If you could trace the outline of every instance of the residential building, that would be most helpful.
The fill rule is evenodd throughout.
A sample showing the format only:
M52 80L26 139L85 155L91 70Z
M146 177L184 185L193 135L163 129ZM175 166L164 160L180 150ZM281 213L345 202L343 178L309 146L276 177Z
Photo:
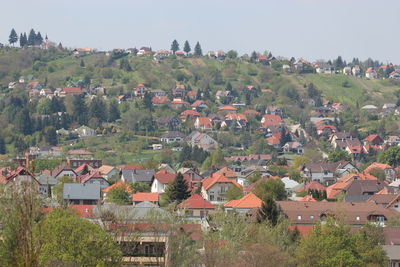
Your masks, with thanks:
M67 203L75 205L94 205L98 204L101 199L100 191L100 184L98 183L89 184L83 183L64 183L63 194L63 198Z

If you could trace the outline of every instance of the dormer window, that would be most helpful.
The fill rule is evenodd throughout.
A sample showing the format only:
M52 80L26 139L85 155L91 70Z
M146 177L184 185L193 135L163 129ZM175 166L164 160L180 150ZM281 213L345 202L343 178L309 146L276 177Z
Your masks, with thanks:
M360 216L356 216L356 220L359 221L360 221Z
M302 218L301 214L300 216L299 214L297 217L298 220L301 220Z
M312 216L311 214L310 219L313 220L314 218L313 214Z

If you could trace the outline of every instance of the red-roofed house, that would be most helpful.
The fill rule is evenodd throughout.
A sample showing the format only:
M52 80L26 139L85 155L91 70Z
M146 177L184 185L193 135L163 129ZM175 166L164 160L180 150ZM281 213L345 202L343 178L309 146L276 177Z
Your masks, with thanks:
M200 113L194 110L187 110L183 111L180 115L180 117L183 122L186 121L187 118L191 119L195 119L199 117L200 117Z
M128 194L133 194L133 191L129 184L126 183L122 181L118 181L112 185L107 187L103 189L102 188L103 196L104 201L107 201L107 194L112 190L116 188L123 188L125 192L130 193Z
M307 191L312 190L325 191L326 189L322 184L316 181L312 181L301 187L296 190L296 193L303 192L309 192Z
M245 115L238 113L230 113L225 116L225 121L222 122L221 127L230 127L234 124L235 128L241 129L245 127L246 127L248 121Z
M373 68L371 67L367 69L365 73L365 77L369 79L377 79L378 76L376 70Z
M269 137L266 139L268 144L273 147L278 149L279 147L280 149L280 134L275 134L270 137Z
M145 86L144 84L139 84L135 86L133 90L135 97L143 97L148 90Z
M189 103L185 101L180 98L174 98L172 102L170 104L171 108L178 109L180 109L184 107L189 105Z
M59 92L59 96L62 97L64 97L68 95L79 95L83 94L83 90L82 92L81 88L77 87L64 87L66 88L61 88L63 89Z
M139 193L134 193L132 196L133 205L135 205L137 204L145 201L153 203L158 205L159 201L159 193L137 192Z
M250 110L245 110L243 113L248 116L257 116L261 114L261 113L255 110L248 109Z
M176 174L168 172L167 170L161 170L154 174L154 178L151 187L151 192L156 193L164 193L165 191L165 189L169 183L175 180Z
M363 139L365 145L378 145L376 146L382 145L384 144L384 140L378 135L376 134L372 134Z
M321 136L328 136L332 134L333 133L337 132L337 128L333 125L322 125L317 128L317 134Z
M215 210L215 206L213 205L208 201L204 199L201 195L197 194L193 194L193 195L178 205L178 208L184 210L185 214L190 217L192 217L203 218L208 216L209 212Z
M386 180L394 181L392 180L396 179L396 173L393 167L387 164L377 163L375 162L368 166L364 171L366 173L370 173L372 170L377 169L382 171L386 174L385 175Z
M218 108L218 111L235 112L237 111L237 108L231 105L224 105L226 106L222 106Z
M318 200L315 200L311 195L307 195L298 200L296 201L307 202L315 202Z
M197 96L197 92L195 91L191 91L187 92L187 97L192 101L196 100Z
M196 129L205 130L212 130L213 128L211 119L207 117L198 117L195 122L194 125L194 126Z
M209 107L205 104L204 100L196 100L192 105L191 103L191 107L198 110L206 109Z
M103 189L104 189L110 186L110 183L98 172L89 172L89 173L82 175L77 176L77 181L81 183L89 183L91 184L96 183L100 184L100 188Z
M326 188L327 194L327 199L336 199L340 196L343 191L344 194L344 190L349 186L351 182L342 182L338 181L337 183L331 185Z
M155 105L161 105L167 103L171 102L170 101L168 97L166 96L156 96L152 97L152 104Z
M239 214L243 214L246 213L252 209L257 209L261 207L262 203L263 203L261 199L257 197L254 193L248 193L240 199L238 200L233 200L228 202L224 205L224 209L228 211L231 210L236 210Z
M266 115L265 114L261 120L261 127L259 128L266 129L271 126L278 126L282 123L282 119L279 115L275 115L267 114Z
M202 186L201 193L202 191L202 196L209 201L214 204L220 204L224 202L225 202L225 195L231 186L235 186L242 190L242 186L235 181L230 179L225 176L221 174L219 175L212 175L202 180Z

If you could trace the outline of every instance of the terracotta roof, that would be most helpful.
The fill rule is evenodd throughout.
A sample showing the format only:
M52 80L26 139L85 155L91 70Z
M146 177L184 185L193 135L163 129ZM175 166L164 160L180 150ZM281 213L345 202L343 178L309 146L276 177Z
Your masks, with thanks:
M372 134L363 139L364 141L368 142L372 142L377 138L382 139L379 135L375 134Z
M86 167L89 172L90 172L94 170L94 168L89 165L90 164L85 163L81 165L73 171L77 172L75 173L78 173L82 171L83 171Z
M214 175L223 175L227 177L228 178L236 178L238 176L236 172L232 170L227 167L225 167L215 172Z
M188 93L187 91L187 95L196 96L197 94L197 92L195 91L189 91Z
M350 182L354 180L376 180L378 179L374 176L368 173L362 172L364 173L349 173L339 178L338 181L343 182Z
M316 181L311 181L311 182L306 184L305 186L300 188L295 191L297 192L301 192L305 191L308 192L310 190L316 190L323 191L327 189L323 186L323 185Z
M249 193L240 199L235 201L231 201L225 204L224 207L229 207L237 209L245 209L260 208L262 204L263 203L261 199L257 197L254 193Z
M103 165L97 169L98 172L103 175L106 174L110 173L114 168L113 166L107 165Z
M206 117L198 117L196 120L196 121L199 126L199 127L207 129L212 129L212 122L210 118Z
M245 115L238 113L229 113L231 114L227 114L225 117L226 120L234 120L241 121L241 120L246 122L248 121Z
M93 205L69 205L68 208L72 209L79 217L84 218L95 218L96 216L93 211ZM55 208L63 208L61 207L46 207L41 210L45 213L49 213Z
M244 114L249 115L260 115L260 112L259 112L255 110L250 110L252 109L244 111Z
M141 202L145 201L152 202L158 202L159 200L159 193L153 193L137 192L139 193L134 193L132 196L132 200L135 202Z
M170 103L173 104L188 104L188 102L181 100L183 99L177 98L176 99L172 99L174 100Z
M141 165L124 165L119 168L122 170L134 170L143 169L143 166Z
M164 184L168 184L174 180L175 180L176 175L172 173L170 173L166 170L164 169L162 170L161 170L156 173L155 172L154 179L155 179L159 181Z
M131 194L133 193L133 191L130 186L122 181L119 181L114 184L110 186L103 189L102 191L106 193L110 192L110 190L111 190L118 187L123 187L125 188L125 192L127 192Z
M69 94L81 94L84 92L80 89L82 88L76 87L66 87L62 89L64 93Z
M85 183L91 179L94 178L100 178L105 180L99 172L95 171L84 175L80 175L77 177L77 181L79 181L81 183Z
M299 231L301 236L303 237L307 237L314 229L314 225L292 225L288 228L292 231L294 231L296 228Z
M296 201L305 202L315 202L318 200L315 200L311 195L307 195L302 198Z
M215 209L215 206L198 194L194 194L181 203L180 203L178 207L182 209Z
M272 146L277 145L281 144L280 143L280 137L274 136L274 135L270 137L269 137L266 139L268 144Z
M199 105L206 103L202 100L196 100L191 106L195 108L201 106Z
M219 107L218 110L221 111L235 111L238 109L231 105L224 105L226 106Z
M200 117L200 113L194 110L187 110L183 111L180 115L182 117L186 117L188 116L193 118L194 117Z
M341 193L345 190L350 183L351 182L339 182L339 181L336 183L331 185L326 188L327 196L328 199L336 199L340 194Z
M202 180L202 185L205 190L207 190L211 188L214 184L219 183L230 183L234 185L240 189L242 189L242 186L235 181L231 180L225 176L221 174L214 175L212 174L211 176L206 178Z
M282 123L282 118L278 115L277 115L268 114L264 115L261 121L262 121L261 129L262 128L268 128L270 126L276 126Z
M166 96L155 96L153 97L152 98L152 103L155 104L161 104L165 103L169 101L169 98Z
M364 172L368 173L374 169L378 169L383 170L388 169L392 169L392 166L388 165L389 164L378 163L374 162L376 163L373 163L367 167L364 171Z

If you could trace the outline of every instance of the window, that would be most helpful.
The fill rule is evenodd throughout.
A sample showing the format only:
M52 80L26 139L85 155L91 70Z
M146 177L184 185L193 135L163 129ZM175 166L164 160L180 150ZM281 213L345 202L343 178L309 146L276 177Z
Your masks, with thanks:
M299 214L297 217L298 220L301 220L302 218L301 214L300 216Z
M214 201L214 195L210 195L209 198L210 201Z
M313 220L314 218L313 214L312 216L311 214L310 219Z
M360 216L356 216L356 220L359 221L360 221Z

